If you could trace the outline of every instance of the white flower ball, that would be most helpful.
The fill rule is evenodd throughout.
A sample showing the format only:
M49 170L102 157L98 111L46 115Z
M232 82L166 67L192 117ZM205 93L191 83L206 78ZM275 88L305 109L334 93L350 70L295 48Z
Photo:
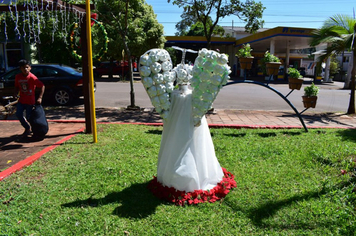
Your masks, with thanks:
M178 79L181 79L182 80L187 77L188 74L186 70L184 69L178 69L177 71L177 75Z
M162 49L159 54L159 60L163 62L168 61L170 57L168 52L167 51Z
M204 91L202 92L208 91L208 85L210 84L206 83L200 83L199 88L199 90Z
M170 108L170 104L171 105L170 101L165 101L167 102L161 103L161 105L162 109L167 110L171 109Z
M169 82L165 84L166 88L166 92L169 93L170 93L174 90L174 86L172 82Z
M155 84L160 84L164 82L164 79L162 74L154 74L152 78Z
M206 48L204 48L200 50L198 54L199 56L204 57L207 55L208 51Z
M164 72L167 71L171 70L172 68L173 67L171 62L169 61L165 61L161 64L162 68L162 69Z
M207 88L207 91L211 93L212 94L217 94L219 91L219 86L217 86L213 84L209 84Z
M151 70L150 67L146 66L141 66L140 69L140 75L143 77L147 77L151 74Z
M153 85L153 81L151 77L144 77L142 80L142 82L145 88L147 89Z
M217 64L214 68L214 74L217 74L221 76L222 75L226 72L227 72L227 68L225 66Z
M217 52L210 50L208 54L206 55L206 59L209 61L216 63L218 55Z
M205 59L203 57L199 56L198 56L195 61L194 66L197 67L202 67L204 62L205 62Z
M220 76L216 75L214 75L211 80L211 83L216 86L219 86L221 84L222 80L222 78Z
M211 81L211 79L212 73L208 71L205 71L205 70L201 73L200 78L200 80L203 81Z
M213 95L210 93L206 92L202 94L202 97L205 102L212 102L213 100Z
M169 94L168 93L164 93L160 95L159 94L159 99L161 103L162 104L170 102L169 101Z
M148 61L149 57L146 53L144 56L143 54L140 58L140 64L146 66L148 65Z
M157 91L155 86L150 87L147 91L147 92L151 98L157 96Z
M209 71L213 71L214 69L214 64L210 61L205 61L203 64L203 70Z
M160 107L160 101L158 96L155 96L151 98L151 100L152 104L155 108Z
M154 61L155 62L159 61L159 55L158 51L159 52L158 50L153 50L155 51L151 51L149 55L149 59L153 65Z
M160 84L156 85L156 88L157 96L162 94L166 92L166 86L163 84Z
M193 76L190 81L191 86L194 88L199 86L200 82L199 78L194 76Z
M193 70L192 71L192 75L195 77L199 77L202 71L202 69L198 67L194 66Z
M149 67L151 68L151 72L155 73L156 74L160 72L162 68L160 63L156 62L155 62Z
M227 63L228 62L228 58L226 54L222 54L218 55L217 59L217 63L221 65L223 65Z

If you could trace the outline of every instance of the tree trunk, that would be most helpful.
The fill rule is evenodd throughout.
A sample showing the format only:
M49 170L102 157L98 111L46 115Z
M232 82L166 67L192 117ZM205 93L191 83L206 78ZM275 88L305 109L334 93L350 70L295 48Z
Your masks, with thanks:
M350 87L351 91L350 96L350 100L348 109L347 114L355 114L355 81L356 63L356 55L354 51L353 54L353 66L351 74L351 82Z
M134 86L133 75L132 62L131 53L126 41L125 39L124 42L126 54L128 58L128 64L129 70L128 74L130 82L130 105L127 107L133 109L139 108L135 106L135 95ZM123 59L124 61L124 58Z

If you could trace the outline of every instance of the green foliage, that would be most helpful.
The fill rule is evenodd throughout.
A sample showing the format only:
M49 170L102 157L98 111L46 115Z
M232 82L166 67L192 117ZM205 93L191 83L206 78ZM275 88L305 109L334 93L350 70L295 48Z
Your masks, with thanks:
M122 60L122 51L126 50L125 43L129 49L132 56L138 57L151 48L163 48L165 40L163 33L163 26L159 24L153 11L152 7L143 1L139 0L129 1L128 12L125 12L126 2L118 0L99 0L97 3L97 7L96 11L99 15L99 19L103 22L107 30L109 38L109 43L108 58L113 58L117 60Z
M220 19L233 14L246 23L245 28L247 32L253 33L263 26L262 14L265 8L262 3L248 0L244 3L237 0L231 0L227 1L219 0L212 0L208 1L200 0L196 1L174 0L168 0L168 2L172 2L173 4L183 8L184 12L181 16L181 21L176 26L178 32L187 32L189 27L198 22L203 23L205 37L207 38L208 44L208 48L210 48L211 38ZM216 14L212 19L213 12Z
M311 96L317 96L319 92L319 87L315 86L313 82L312 85L304 87L304 96L310 97Z
M302 76L300 74L299 70L295 68L289 68L288 70L288 74L290 78L302 78Z
M280 59L276 56L272 54L268 51L266 51L263 58L260 60L264 63L271 62L280 62Z
M157 159L162 135L162 127L110 124L98 124L98 143L92 143L92 134L80 134L47 153L34 163L0 182L0 235L356 235L356 197L353 191L356 181L353 170L356 166L354 160L356 130L320 129L310 129L308 133L300 129L211 129L216 155L221 166L234 174L237 185L222 201L186 207L178 207L155 198L147 188L147 184L157 172ZM347 174L342 174L341 170L345 170Z
M253 50L250 45L251 44L244 44L238 51L236 54L237 57L242 58L251 58L252 56L251 51Z
M266 67L266 63L271 62L280 62L280 59L274 55L272 54L268 51L266 51L263 58L260 60L260 64L259 65L264 74L267 74Z

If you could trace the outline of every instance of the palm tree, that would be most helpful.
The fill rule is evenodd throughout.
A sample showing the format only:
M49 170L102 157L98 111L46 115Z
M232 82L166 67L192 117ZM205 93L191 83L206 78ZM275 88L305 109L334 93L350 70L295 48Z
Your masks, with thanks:
M356 31L356 20L349 16L340 14L332 17L324 22L323 26L319 29L313 31L312 35L312 39L310 43L311 46L316 46L323 43L327 44L326 53L320 57L317 64L317 68L321 69L321 62L332 55L341 53L345 51L352 51L353 62L351 76L351 81L350 86L351 92L349 106L347 114L355 114L355 81L356 59L356 48L354 44L354 40Z

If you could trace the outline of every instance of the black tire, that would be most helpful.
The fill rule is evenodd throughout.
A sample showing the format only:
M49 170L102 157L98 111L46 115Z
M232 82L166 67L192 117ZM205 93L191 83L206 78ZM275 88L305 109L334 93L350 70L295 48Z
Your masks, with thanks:
M54 94L53 93L54 102L57 104L55 105L65 106L71 103L73 99L73 95L72 94L69 90L64 88L59 88L61 89L56 90Z

